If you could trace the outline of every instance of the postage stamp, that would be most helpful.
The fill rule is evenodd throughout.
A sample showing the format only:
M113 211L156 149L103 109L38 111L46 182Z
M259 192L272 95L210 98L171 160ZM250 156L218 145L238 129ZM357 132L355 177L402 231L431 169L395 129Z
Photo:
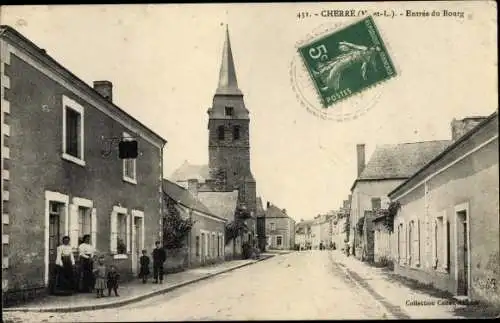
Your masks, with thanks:
M326 108L338 102L363 91L376 84L395 76L396 70L371 15L355 23L336 31L330 33L299 47L298 50L321 101L322 106Z

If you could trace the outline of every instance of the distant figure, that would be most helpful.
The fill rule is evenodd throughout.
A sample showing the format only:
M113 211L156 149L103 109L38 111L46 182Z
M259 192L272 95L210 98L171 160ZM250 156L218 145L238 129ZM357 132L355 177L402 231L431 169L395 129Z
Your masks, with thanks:
M323 250L323 243L321 242L319 246L319 249L322 250Z
M69 236L64 236L62 239L62 244L57 247L56 252L57 252L56 259L56 283L54 293L61 295L70 295L73 293L75 285L74 284L74 279L73 270L75 265L75 261L72 248L70 245L70 240Z
M143 249L145 250L142 250L142 255L140 258L140 269L139 278L141 278L143 283L146 283L147 281L148 275L150 275L150 268L149 270L150 263L150 259L147 255L147 250Z
M97 296L97 298L104 297L104 291L107 287L107 278L106 273L107 269L104 263L104 258L102 255L98 260L98 264L94 270L93 268L93 272L95 276L95 288Z
M116 270L116 266L111 265L110 268L109 272L107 274L107 280L108 296L111 296L111 292L113 289L115 296L119 297L118 290L118 283L120 275L119 274Z
M163 265L166 260L166 253L164 249L160 247L160 242L156 240L155 244L156 248L154 249L152 254L153 262L153 269L154 283L163 283Z

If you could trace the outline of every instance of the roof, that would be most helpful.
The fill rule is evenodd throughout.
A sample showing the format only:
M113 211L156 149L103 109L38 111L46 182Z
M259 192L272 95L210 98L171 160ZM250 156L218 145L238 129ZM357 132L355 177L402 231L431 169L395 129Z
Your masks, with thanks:
M168 196L177 202L189 208L205 213L213 215L209 208L191 194L188 190L166 179L163 179L163 192Z
M226 32L224 45L222 54L222 58L219 76L219 81L217 90L215 94L230 95L242 95L242 93L238 87L235 68L229 35L228 28L226 24Z
M429 141L409 143L392 144L378 145L375 150L365 168L361 174L355 181L351 189L353 189L357 181L372 180L395 179L405 179L410 177L419 169L444 150L451 144L452 140L440 140L436 141Z
M103 106L107 107L109 110L113 110L134 122L146 133L155 137L164 144L168 141L135 118L113 103L105 98L93 88L62 65L46 53L46 51L38 46L15 29L7 25L0 25L0 35L4 38L10 38L18 48L22 48L31 54L37 56L43 64L55 70L58 70L59 74L64 78L70 79L70 83L74 85L78 89L83 91L97 101Z
M272 204L268 206L266 210L266 218L288 218L289 216L282 210Z
M169 179L175 182L178 181L183 181L191 179L196 179L201 182L202 182L209 178L209 169L208 165L197 165L191 164L186 160L181 166L172 173Z
M496 119L497 123L498 123L498 112L496 111L493 113L475 127L470 130L464 134L456 140L444 150L426 163L426 164L421 167L410 177L405 181L399 185L393 190L388 194L391 199L395 193L400 190L404 187L408 185L411 181L422 174L433 165L442 159L448 154L461 145L478 132ZM497 124L495 128L498 137L498 124Z
M237 205L238 197L238 191L236 190L231 192L198 192L198 199L213 213L219 216L230 220L234 219L234 216Z

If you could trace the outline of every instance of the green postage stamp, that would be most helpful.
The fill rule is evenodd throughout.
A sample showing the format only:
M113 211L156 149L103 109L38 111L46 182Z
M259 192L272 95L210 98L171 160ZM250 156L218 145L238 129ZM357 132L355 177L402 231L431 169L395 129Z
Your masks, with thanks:
M388 79L396 75L395 69L378 31L371 16L353 24L329 34L302 46L298 49L325 109L337 102L362 91L378 83Z

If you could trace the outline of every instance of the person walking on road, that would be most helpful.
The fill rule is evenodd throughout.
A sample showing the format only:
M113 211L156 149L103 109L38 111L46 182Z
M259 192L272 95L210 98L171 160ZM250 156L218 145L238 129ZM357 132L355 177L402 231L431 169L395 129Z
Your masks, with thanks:
M164 276L163 267L164 263L166 260L166 253L164 249L160 247L160 242L156 240L155 244L156 248L154 249L152 253L153 263L153 269L154 283L163 283L163 274Z

